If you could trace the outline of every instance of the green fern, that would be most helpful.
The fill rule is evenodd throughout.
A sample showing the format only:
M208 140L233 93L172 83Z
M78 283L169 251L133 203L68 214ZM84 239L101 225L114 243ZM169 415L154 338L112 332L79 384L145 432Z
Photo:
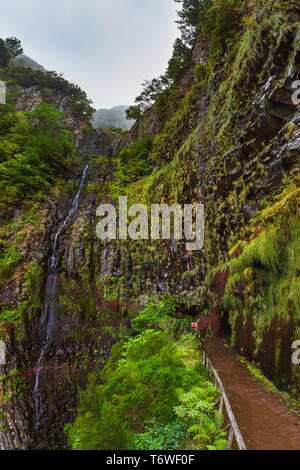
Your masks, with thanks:
M204 388L194 387L187 393L181 393L178 398L180 403L180 405L174 408L176 415L189 426L188 430L192 437L191 448L205 449L209 446L216 448L220 448L224 447L224 441L227 434L222 431L222 427L224 422L224 416L219 414L218 410L215 409L216 398L219 396L220 392L216 390L212 384L207 383Z

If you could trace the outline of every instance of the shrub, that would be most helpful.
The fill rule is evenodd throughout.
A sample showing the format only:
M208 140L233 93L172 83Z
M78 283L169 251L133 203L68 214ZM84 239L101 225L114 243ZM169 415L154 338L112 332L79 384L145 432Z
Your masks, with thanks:
M215 0L209 10L205 12L201 21L202 30L206 36L210 38L212 42L212 48L215 53L220 53L225 48L226 44L230 44L234 39L238 31L240 25L241 13L241 6L243 2L240 0Z
M22 261L22 256L20 252L13 247L9 247L11 248L7 248L1 253L0 262L0 285L8 278L12 275L15 269Z
M154 300L150 301L145 308L136 318L132 320L132 326L134 330L140 332L149 329L153 328L157 329L162 328L168 323L170 328L171 322L174 318L176 311L176 304L173 298L168 294L164 294L161 302Z
M178 422L174 422L163 426L146 426L146 432L142 434L138 434L134 436L134 448L137 450L175 450L182 449L186 440L189 438L188 426Z
M195 81L198 83L203 81L205 79L207 72L207 66L204 64L198 64L195 69L194 72Z
M1 179L0 186L1 193L0 200L0 207L7 209L15 206L17 202L26 199L31 199L36 191L47 188L54 182L58 172L69 166L75 153L75 148L72 141L72 134L65 129L63 122L63 113L57 111L54 105L42 103L34 111L23 114L11 112L11 108L7 106L7 112L0 110L0 118L2 138L0 142L0 175Z
M154 439L156 430L152 432L147 426L152 422L159 423L162 432L161 445L170 446L171 442L167 440L172 439L172 444L179 445L176 440L183 437L183 423L178 427L169 427L167 423L173 423L175 419L174 405L177 401L178 388L185 390L201 381L201 374L193 369L187 369L180 356L179 350L169 339L166 333L148 330L126 342L122 342L112 348L112 355L110 361L100 374L101 385L97 384L96 375L92 376L86 391L81 393L78 417L73 425L67 425L66 430L70 445L75 449L129 449L133 447L133 441L140 441L141 446L146 446L146 437L133 437L135 433L151 432ZM111 426L112 418L115 424Z
M225 439L226 433L222 431L223 417L215 407L216 398L220 392L217 391L212 384L206 384L204 388L198 387L193 387L188 393L184 393L179 396L180 405L175 408L176 415L185 422L190 424L188 430L193 436L193 440L196 444L198 448L206 448L213 440L216 446L222 446L222 443L226 449L227 440Z
M115 172L115 177L116 181L114 188L118 193L123 191L124 186L129 183L135 181L151 172L151 168L148 159L149 153L151 152L153 141L153 137L146 137L136 141L128 148L123 148L119 155L118 162L118 166Z

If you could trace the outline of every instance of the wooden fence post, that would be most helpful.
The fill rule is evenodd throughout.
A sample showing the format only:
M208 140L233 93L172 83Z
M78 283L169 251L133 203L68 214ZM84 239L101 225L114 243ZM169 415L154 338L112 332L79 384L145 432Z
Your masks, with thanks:
M232 426L230 426L230 429L228 441L228 450L231 450L232 449L232 445L233 441L234 433Z

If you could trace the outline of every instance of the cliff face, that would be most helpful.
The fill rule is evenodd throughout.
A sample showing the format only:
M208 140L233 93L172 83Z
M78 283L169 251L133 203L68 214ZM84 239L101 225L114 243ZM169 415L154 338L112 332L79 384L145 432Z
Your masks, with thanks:
M76 412L77 386L83 387L90 371L102 365L113 343L124 337L130 320L144 303L148 295L169 292L175 297L183 314L222 314L223 329L238 350L252 360L259 362L264 372L281 387L299 397L299 371L291 362L291 344L300 335L299 298L299 194L298 183L300 135L299 105L293 104L293 83L300 79L299 8L282 6L280 2L248 2L241 14L239 31L234 44L219 58L213 52L211 41L201 35L194 44L191 66L179 81L176 98L162 115L159 102L146 111L127 136L91 129L68 110L66 97L52 94L51 101L66 112L68 128L72 131L81 161L66 177L67 187L50 190L46 200L37 206L38 224L29 218L17 228L27 234L20 244L22 262L1 288L2 305L27 303L20 323L1 322L2 336L7 345L8 363L1 368L0 399L0 447L4 449L20 448L62 448L65 444L63 425L73 420ZM186 252L184 243L174 241L124 242L102 242L96 238L96 209L100 203L116 202L119 194L127 194L129 203L205 203L205 248L199 252ZM39 439L35 436L36 416L34 393L39 359L45 340L42 323L50 259L57 232L69 213L86 161L90 165L80 197L78 210L68 221L60 236L57 254L57 312L55 328L44 357L39 385L41 400ZM133 144L149 135L155 139L146 160L151 170L138 176L136 162L127 160L126 172L134 177L123 177L124 162L119 154L120 146ZM19 109L33 109L41 98L41 90L31 87L20 91ZM206 72L196 84L193 70L201 63ZM11 217L13 222L21 221L26 208L20 206Z

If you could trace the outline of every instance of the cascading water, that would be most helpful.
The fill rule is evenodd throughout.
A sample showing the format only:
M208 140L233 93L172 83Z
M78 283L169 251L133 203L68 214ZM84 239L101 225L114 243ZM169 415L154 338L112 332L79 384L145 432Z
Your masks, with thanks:
M72 206L67 216L55 236L52 254L49 263L48 274L45 291L45 303L44 314L41 321L41 325L45 335L45 342L40 354L36 367L36 374L34 391L34 395L36 418L35 432L37 440L40 424L40 417L42 410L42 402L39 387L39 381L42 368L43 359L53 333L56 321L56 301L57 263L58 253L57 251L60 237L67 224L70 219L76 212L78 208L78 202L87 174L88 168L88 164L84 170L78 191L73 201Z

